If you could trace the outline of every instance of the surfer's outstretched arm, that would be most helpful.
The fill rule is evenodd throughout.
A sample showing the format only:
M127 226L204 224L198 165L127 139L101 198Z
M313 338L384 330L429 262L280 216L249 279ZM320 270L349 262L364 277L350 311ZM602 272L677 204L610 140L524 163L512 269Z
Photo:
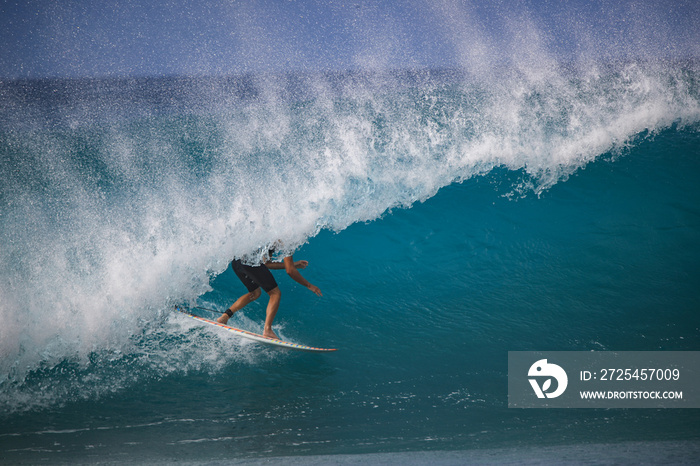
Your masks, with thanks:
M302 267L298 267L292 256L285 257L283 262L284 268L288 275L298 283L307 288L319 296L322 296L321 290L317 287L306 280L297 269L301 268L305 268L308 262L304 261L298 261L298 263L304 263Z
M264 264L270 269L273 270L279 270L286 269L285 262L277 262L269 261ZM308 261L303 260L293 262L295 269L305 269L308 265Z

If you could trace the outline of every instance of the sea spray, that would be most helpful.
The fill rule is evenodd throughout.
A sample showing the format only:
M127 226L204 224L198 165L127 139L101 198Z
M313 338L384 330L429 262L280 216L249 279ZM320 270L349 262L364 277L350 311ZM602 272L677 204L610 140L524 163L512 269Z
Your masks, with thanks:
M464 71L372 72L281 75L212 79L75 80L15 81L2 83L3 119L0 129L2 214L0 259L3 265L0 340L3 405L10 410L36 402L50 404L72 390L69 376L43 397L33 396L42 389L31 381L67 368L87 374L77 382L89 396L106 392L102 384L89 388L95 365L114 359L123 370L111 372L109 386L120 387L155 374L167 374L193 348L159 329L168 322L170 305L201 296L234 256L249 254L280 239L290 253L326 228L338 232L355 223L376 220L389 210L427 200L444 186L489 173L498 166L520 174L511 189L520 194L544 192L605 153L618 153L642 138L674 125L681 128L700 119L695 63L640 62L603 63L590 69L550 66L533 74L518 68L489 67L493 74L486 82ZM213 347L195 347L199 365ZM168 348L140 358L143 346Z

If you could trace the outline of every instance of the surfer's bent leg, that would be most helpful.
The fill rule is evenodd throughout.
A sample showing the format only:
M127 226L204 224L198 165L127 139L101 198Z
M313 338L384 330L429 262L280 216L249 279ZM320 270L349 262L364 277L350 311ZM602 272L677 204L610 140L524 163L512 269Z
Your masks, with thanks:
M277 286L275 288L267 292L269 296L269 300L266 313L266 319L264 327L263 336L275 339L279 339L272 329L272 323L274 319L279 308L281 297L281 292Z
M280 293L275 280L268 268L264 265L251 266L244 264L239 260L233 260L231 264L232 268L240 280L248 289L248 293L241 297L216 321L223 324L227 323L230 317L236 312L260 297L261 293L261 286L270 296L270 303L268 303L268 319L271 311L271 306L275 308L270 321L270 325L279 306ZM277 295L275 300L273 300L273 295L276 289ZM274 334L270 327L270 334ZM270 338L278 338L276 336Z
M232 305L227 310L222 316L217 319L217 322L224 324L228 322L229 318L233 316L233 314L244 307L257 299L261 296L261 292L259 287L251 292L245 294L238 298L238 300Z

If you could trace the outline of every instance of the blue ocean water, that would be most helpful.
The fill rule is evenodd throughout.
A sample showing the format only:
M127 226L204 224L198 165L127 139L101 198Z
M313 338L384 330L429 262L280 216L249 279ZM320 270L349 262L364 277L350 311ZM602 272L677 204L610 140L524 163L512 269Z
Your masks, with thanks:
M611 456L677 462L697 461L700 421L696 410L516 410L507 408L507 352L525 350L700 350L700 125L699 68L694 62L622 62L550 69L534 76L506 70L488 82L454 71L188 78L9 81L0 84L0 297L0 448L2 462L196 462L284 458L289 462L495 462L609 461ZM340 350L322 355L274 350L201 325L173 311L174 304L187 303L222 311L245 291L228 265L233 256L249 254L278 240L310 266L302 273L325 294L320 298L277 273L283 297L275 329L285 339ZM267 299L263 296L234 317L235 326L260 332Z

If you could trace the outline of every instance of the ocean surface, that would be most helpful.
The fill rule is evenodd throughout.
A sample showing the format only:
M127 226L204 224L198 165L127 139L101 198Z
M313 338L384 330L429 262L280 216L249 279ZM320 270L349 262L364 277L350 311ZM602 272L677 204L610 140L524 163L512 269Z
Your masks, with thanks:
M250 462L415 464L605 462L693 463L700 460L700 414L695 409L508 409L507 351L700 350L700 66L697 62L626 61L578 64L549 64L536 70L499 69L486 79L456 70L235 76L228 78L174 78L13 80L0 82L0 464ZM334 354L312 354L278 349L247 341L174 312L175 304L201 305L203 317L215 317L246 291L229 266L231 258L253 253L279 240L295 259L310 261L303 275L324 292L320 298L276 271L283 299L274 330L284 339L315 346L339 348ZM257 333L263 329L266 295L234 316L231 324Z

